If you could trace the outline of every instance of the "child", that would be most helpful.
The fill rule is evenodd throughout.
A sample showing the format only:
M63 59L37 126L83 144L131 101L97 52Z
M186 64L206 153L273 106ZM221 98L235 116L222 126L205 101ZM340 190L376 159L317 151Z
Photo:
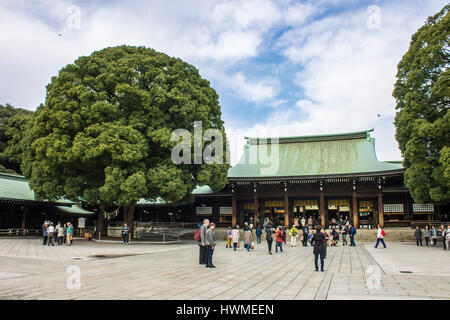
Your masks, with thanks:
M227 236L226 248L230 248L232 247L231 243L232 239L232 231L231 227L228 227Z
M257 244L261 244L261 242L262 230L260 226L258 225L256 229L257 243Z
M253 239L253 237L251 229L249 227L244 233L244 237L245 247L249 253L250 249Z
M339 237L339 233L336 230L334 226L332 229L332 243L331 245L336 247L337 246L338 246Z

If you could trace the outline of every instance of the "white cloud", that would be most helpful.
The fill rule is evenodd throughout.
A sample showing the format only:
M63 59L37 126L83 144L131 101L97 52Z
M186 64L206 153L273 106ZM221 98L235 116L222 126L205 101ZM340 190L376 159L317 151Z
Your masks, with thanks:
M279 91L279 82L276 78L266 77L260 77L257 79L248 80L241 72L239 72L229 77L228 82L228 86L232 88L245 100L257 103L262 103L274 99L278 95ZM277 106L276 102L273 106Z
M406 7L401 3L387 3L381 6L381 28L377 30L369 30L366 26L367 14L365 8L317 20L306 26L294 28L286 33L279 42L279 48L290 62L298 66L295 82L305 97L296 102L298 109L276 110L267 117L267 121L255 125L245 130L237 129L242 135L285 136L349 132L375 128L373 135L377 138L376 149L380 160L400 159L401 155L394 137L395 130L393 124L395 100L391 97L398 63L408 48L411 36L425 21L428 16L433 14L446 4L441 1L434 1L415 6Z
M88 55L105 47L124 44L135 45L144 45L183 59L193 64L201 70L202 75L210 76L220 83L228 79L228 68L245 59L257 56L265 32L280 19L279 11L272 0L229 1L215 0L206 2L201 0L183 1L133 1L131 5L125 7L122 2L104 4L100 8L91 3L80 4L81 14L81 28L77 30L68 30L67 21L70 15L67 10L71 3L67 1L55 2L48 0L42 0L31 3L21 0L13 3L0 1L0 29L9 31L0 33L0 43L5 44L0 52L0 61L8 61L2 68L0 103L10 102L15 105L33 109L44 100L45 86L60 68L73 61L81 55ZM255 101L261 101L257 91L266 87L259 84L252 85L244 82L246 88L238 91L248 96ZM264 94L271 96L270 92Z

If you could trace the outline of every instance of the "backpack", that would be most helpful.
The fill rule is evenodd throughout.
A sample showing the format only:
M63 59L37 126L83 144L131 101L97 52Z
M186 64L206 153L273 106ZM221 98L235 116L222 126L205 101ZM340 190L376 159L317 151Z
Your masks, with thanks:
M382 228L381 234L384 238L385 235L385 232Z
M202 241L201 240L201 228L197 228L199 229L195 232L194 236L194 240L198 242Z

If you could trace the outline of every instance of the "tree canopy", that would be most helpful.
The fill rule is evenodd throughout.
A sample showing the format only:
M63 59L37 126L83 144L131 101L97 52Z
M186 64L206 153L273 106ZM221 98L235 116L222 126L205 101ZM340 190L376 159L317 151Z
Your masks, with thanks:
M23 169L37 198L53 199L64 196L71 199L81 198L92 204L102 203L107 204L132 205L141 198L152 200L160 197L167 201L191 201L191 191L198 185L209 185L216 190L225 187L228 164L174 164L171 159L171 150L177 142L170 140L173 131L180 128L193 132L194 121L201 121L204 129L214 128L225 134L217 92L210 87L210 83L201 77L197 69L183 61L145 47L119 46L104 49L79 58L73 63L61 69L48 85L45 103L37 109L33 122L24 139L30 140L30 146L24 154Z
M398 65L397 79L393 93L396 100L396 115L395 119L396 133L396 138L404 158L405 174L405 183L409 188L413 199L417 202L425 202L450 203L450 76L448 67L450 63L450 49L449 45L450 33L450 17L449 13L450 5L447 5L437 14L428 18L427 22L413 35L409 49Z
M4 172L14 174L21 173L20 165L22 161L21 156L20 141L23 133L26 127L26 123L32 116L33 112L31 111L19 108L15 108L9 104L4 105L6 106L0 105L0 172Z

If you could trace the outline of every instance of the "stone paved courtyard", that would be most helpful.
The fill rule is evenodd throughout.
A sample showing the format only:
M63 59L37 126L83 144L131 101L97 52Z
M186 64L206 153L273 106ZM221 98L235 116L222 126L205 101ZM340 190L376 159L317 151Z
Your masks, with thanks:
M214 257L215 270L198 265L198 247L192 242L164 245L133 243L128 246L117 243L98 243L75 239L74 246L43 246L40 239L0 239L0 299L212 299L395 299L450 299L450 251L443 251L441 247L434 248L418 247L412 243L388 243L388 249L373 248L373 244L359 244L355 247L328 247L325 272L314 272L312 248L287 247L284 253L268 255L264 243L250 253L241 248L237 252L225 248L224 241L218 245ZM81 274L81 284L79 289L68 289L66 283L69 276L68 266L79 266ZM370 280L377 279L371 270L380 267L380 288L373 288Z

